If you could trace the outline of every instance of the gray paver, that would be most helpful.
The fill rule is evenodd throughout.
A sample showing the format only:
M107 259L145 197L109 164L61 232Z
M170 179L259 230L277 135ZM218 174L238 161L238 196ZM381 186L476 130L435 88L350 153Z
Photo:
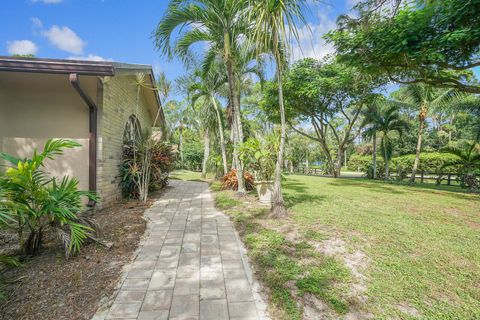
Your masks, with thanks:
M227 300L206 300L200 302L200 318L203 319L228 320L229 319L227 305Z
M174 296L172 302L170 313L170 318L176 318L183 319L199 315L199 295L184 295L182 296Z
M149 291L146 293L142 307L142 311L165 310L169 310L171 305L172 295L172 290L160 290L156 291Z
M108 311L106 319L171 320L185 320L260 319L251 287L242 256L242 252L231 222L224 214L214 209L213 198L208 189L208 185L204 183L180 181L172 181L163 194L145 214L150 220L146 238L139 249L135 261L128 267L126 276L113 304Z

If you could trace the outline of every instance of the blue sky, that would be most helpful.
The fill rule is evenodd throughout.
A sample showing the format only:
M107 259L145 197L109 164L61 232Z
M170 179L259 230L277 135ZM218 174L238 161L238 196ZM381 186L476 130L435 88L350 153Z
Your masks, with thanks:
M168 0L3 0L0 15L0 55L4 55L33 53L36 57L53 58L75 58L99 60L103 59L131 63L151 64L155 71L163 70L171 80L184 73L183 65L178 61L169 61L154 49L151 34L156 25L165 12ZM308 15L308 21L313 35L306 31L301 43L302 51L293 49L296 58L305 56L320 57L332 51L320 38L322 34L335 26L336 17L341 13L348 12L356 0L331 0L326 2L313 4Z

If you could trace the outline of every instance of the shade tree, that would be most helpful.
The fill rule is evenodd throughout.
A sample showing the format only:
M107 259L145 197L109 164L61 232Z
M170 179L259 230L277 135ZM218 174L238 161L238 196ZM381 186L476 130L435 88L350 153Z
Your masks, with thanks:
M360 113L375 96L373 91L380 83L371 78L360 73L354 68L346 66L335 61L323 62L310 58L297 61L286 74L284 81L284 92L287 122L292 129L303 136L318 142L325 156L329 172L335 177L339 178L345 151L348 145L353 142L360 132ZM269 111L273 118L279 113L274 113L276 106L276 83L270 83L265 86L265 92L262 107ZM313 129L313 135L302 128L309 123Z

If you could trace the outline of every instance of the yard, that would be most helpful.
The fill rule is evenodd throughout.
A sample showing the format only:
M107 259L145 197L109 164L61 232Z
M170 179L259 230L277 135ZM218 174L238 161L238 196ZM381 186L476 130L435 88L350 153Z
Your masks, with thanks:
M269 209L260 207L252 195L242 199L237 198L232 191L221 191L217 182L211 186L215 190L217 206L234 219L256 268L257 275L270 291L271 311L275 318L291 319L305 317L317 320L319 315L336 320L339 314L347 314L353 319L373 318L378 319L407 319L420 317L424 319L475 319L480 317L480 233L480 200L478 196L452 191L436 190L429 186L403 186L361 179L338 179L291 175L283 182L285 199L289 210L288 218L279 220L265 219ZM198 179L198 175L185 172L176 175L177 178Z

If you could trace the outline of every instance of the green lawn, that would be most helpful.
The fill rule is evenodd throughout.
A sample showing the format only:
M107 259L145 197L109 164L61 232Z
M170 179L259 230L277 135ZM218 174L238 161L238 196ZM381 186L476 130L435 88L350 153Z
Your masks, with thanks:
M362 179L338 179L291 175L283 182L285 199L289 209L289 218L277 221L266 218L269 210L257 204L252 195L240 200L230 191L218 191L218 184L213 185L218 206L233 218L248 248L260 279L270 290L271 309L276 318L300 319L303 312L312 312L310 307L316 303L319 314L326 319L338 319L340 315L355 313L359 318L371 316L375 319L480 319L480 196L462 193L457 189L436 189L431 185L412 186L388 184Z
M200 172L196 172L180 169L181 170L176 170L171 173L170 176L171 179L181 180L198 181L204 181L209 182L212 178L213 180L213 175L211 174L207 174L207 178L206 179L202 179L201 177L201 173Z

